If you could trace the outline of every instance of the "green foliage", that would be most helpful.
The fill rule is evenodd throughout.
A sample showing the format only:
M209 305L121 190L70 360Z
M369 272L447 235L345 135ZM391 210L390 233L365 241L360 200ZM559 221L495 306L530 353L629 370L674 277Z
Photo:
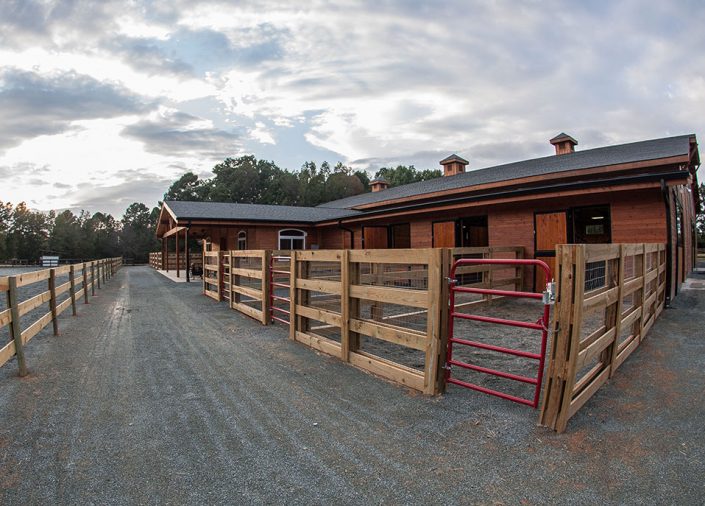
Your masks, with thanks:
M375 174L375 178L383 177L388 182L390 187L393 187L436 178L442 176L441 170L417 170L413 165L407 166L399 165L395 168L390 168L384 167L379 169Z
M210 187L195 174L191 172L187 172L171 185L164 196L164 200L179 201L201 201L206 200Z
M156 217L154 220L151 212L143 203L133 203L126 210L121 221L122 227L120 235L120 243L122 255L128 258L133 258L136 263L146 263L148 260L148 252L159 249L159 242L155 235L155 229Z

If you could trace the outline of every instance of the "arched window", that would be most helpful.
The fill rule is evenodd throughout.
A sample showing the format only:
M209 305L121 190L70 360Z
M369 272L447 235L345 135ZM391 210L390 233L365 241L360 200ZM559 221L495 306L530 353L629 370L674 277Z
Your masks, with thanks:
M246 250L247 248L247 236L246 231L243 230L238 233L237 240L237 249L240 250Z
M295 229L284 229L279 231L279 250L305 250L306 232Z

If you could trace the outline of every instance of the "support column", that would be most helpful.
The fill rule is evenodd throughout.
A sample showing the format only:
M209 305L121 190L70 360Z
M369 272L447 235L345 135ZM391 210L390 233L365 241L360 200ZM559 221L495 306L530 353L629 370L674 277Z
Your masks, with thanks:
M176 263L176 277L179 278L180 276L180 262L179 241L179 235L178 231L175 235L175 241Z
M189 229L188 226L185 230L185 259L186 265L185 263L186 273L185 271L186 278L186 282L190 282L190 265L189 242Z
M167 274L169 271L169 249L168 245L169 239L168 237L165 237L165 253L166 261L165 259L166 270Z

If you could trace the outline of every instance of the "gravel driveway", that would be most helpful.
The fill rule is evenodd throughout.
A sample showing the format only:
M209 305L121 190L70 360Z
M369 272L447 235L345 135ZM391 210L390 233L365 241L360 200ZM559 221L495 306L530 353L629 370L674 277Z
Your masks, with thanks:
M174 284L146 266L123 268L87 306L79 306L79 317L62 316L58 338L47 328L25 348L31 375L19 380L14 360L0 370L0 504L262 504L458 504L532 504L557 503L588 504L701 503L705 494L705 396L705 291L685 291L658 322L645 343L571 422L562 436L536 426L537 412L529 408L452 386L444 397L429 398L393 385L288 340L283 326L265 327L199 294L200 284Z

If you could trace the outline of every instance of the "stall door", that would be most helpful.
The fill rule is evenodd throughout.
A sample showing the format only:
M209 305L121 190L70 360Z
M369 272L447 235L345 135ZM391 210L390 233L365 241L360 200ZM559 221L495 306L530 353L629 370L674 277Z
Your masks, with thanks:
M375 226L369 227L367 226L363 228L363 249L385 249L389 247L388 238L388 228L385 226Z
M535 259L544 260L551 268L554 279L556 277L555 248L556 244L565 244L568 242L567 231L567 218L565 210L559 212L537 213L535 216ZM535 291L544 291L543 281L539 278L543 278L543 272L538 271L535 275Z
M456 227L455 221L447 221L443 222L437 222L433 223L433 248L454 248L456 245L455 231Z

